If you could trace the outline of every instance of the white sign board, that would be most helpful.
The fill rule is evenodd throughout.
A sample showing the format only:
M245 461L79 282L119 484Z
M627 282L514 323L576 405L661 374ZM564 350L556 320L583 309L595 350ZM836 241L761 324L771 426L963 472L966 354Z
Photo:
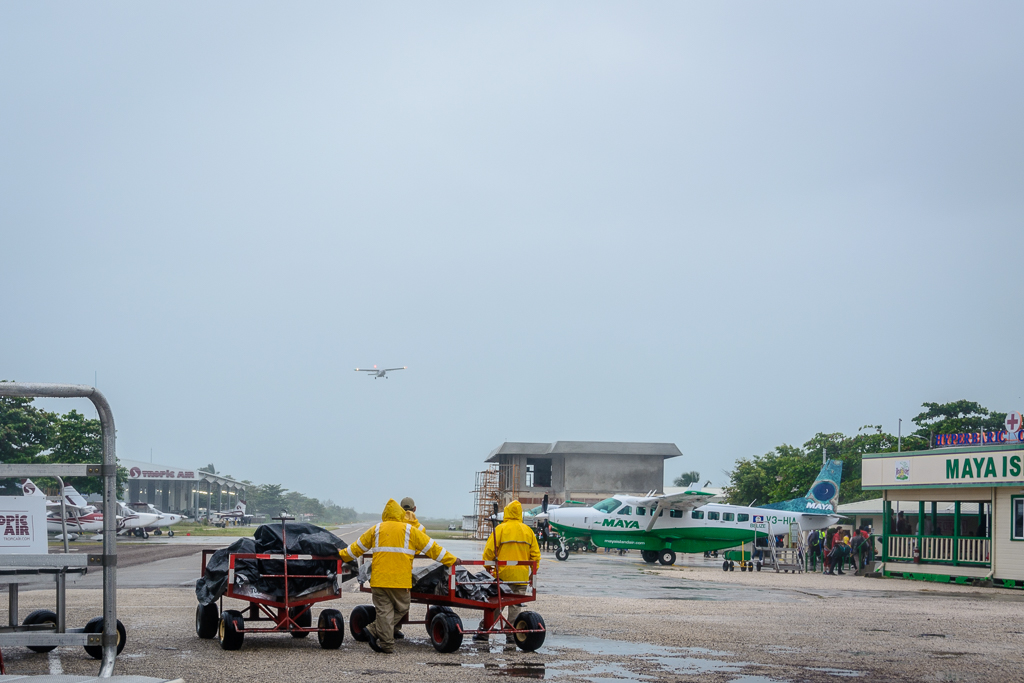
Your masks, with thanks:
M46 522L46 498L42 496L0 496L0 554L44 554L48 553Z

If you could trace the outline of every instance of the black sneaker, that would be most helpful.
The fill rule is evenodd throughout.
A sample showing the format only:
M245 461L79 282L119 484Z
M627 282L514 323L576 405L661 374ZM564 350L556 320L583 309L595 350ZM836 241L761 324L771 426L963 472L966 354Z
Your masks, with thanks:
M365 628L365 633L367 637L368 644L373 651L380 653L385 652L380 646L377 638L369 628Z
M395 630L394 633L394 639L396 640L400 640L405 638L404 633L400 630Z

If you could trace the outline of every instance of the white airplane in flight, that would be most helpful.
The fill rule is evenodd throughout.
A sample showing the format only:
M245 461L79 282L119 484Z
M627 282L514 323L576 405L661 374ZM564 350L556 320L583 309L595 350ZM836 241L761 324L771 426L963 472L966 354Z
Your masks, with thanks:
M407 366L392 368L381 369L374 365L372 369L356 368L355 371L362 372L373 373L372 375L374 379L381 378L387 379L386 373L401 370L407 369Z
M147 533L151 532L155 535L161 535L163 529L171 526L183 520L185 516L168 513L164 513L157 509L152 504L141 502L133 502L127 506L137 513L141 513L154 514L158 516L155 522L150 526L145 527L143 531ZM174 529L168 528L167 533L169 537L174 537ZM137 530L135 535L142 535Z

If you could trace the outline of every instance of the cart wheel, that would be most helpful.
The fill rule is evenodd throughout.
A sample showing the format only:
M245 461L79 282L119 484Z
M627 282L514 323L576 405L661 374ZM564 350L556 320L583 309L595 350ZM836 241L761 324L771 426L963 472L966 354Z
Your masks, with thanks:
M641 550L641 556L643 561L649 564L653 564L658 561L659 554L657 551L649 550Z
M121 621L117 619L116 628L117 638L116 655L119 655L124 648L126 641L126 631ZM95 634L102 633L104 621L102 617L95 617L87 623L83 630L86 634L90 633ZM86 653L98 660L102 658L102 646L84 646Z
M23 620L23 625L29 625L52 624L55 632L57 623L57 615L50 610L41 609L32 612ZM30 650L39 653L44 653L52 651L57 646L28 646Z
M335 609L326 609L320 612L318 619L318 628L322 630L317 632L318 641L322 649L339 649L344 639L344 620L341 612ZM335 631L322 629L337 629Z
M756 563L756 569L758 572L761 571L762 567L762 563L760 561Z
M675 563L676 557L676 552L669 550L664 550L660 552L658 560L662 565L671 565Z
M746 572L747 570L747 568L746 563L742 562L741 562L740 566L741 572Z
M198 604L196 611L196 633L200 638L207 639L211 639L217 636L220 617L219 610L216 602L212 602L206 605Z
M443 653L449 653L459 649L463 641L462 624L460 617L456 614L450 613L442 613L435 616L431 623L430 640L436 651Z
M735 567L735 565L734 561L730 561L729 564L729 571L734 571Z
M224 610L221 615L218 634L220 645L224 650L239 650L243 644L244 633L240 630L244 628L244 620L240 612L233 610Z
M375 607L369 605L358 605L351 611L349 622L349 632L355 640L362 642L368 642L368 637L365 631L366 626L375 621L376 617Z
M525 652L531 652L541 647L545 640L546 634L546 630L540 630L539 632L531 633L515 633L516 645ZM531 630L544 629L545 625L543 619L538 613L531 611L525 611L520 613L516 620L514 625L516 629Z
M569 555L568 549L563 547L559 547L555 552L555 558L559 561L565 561L568 559Z
M727 561L723 561L723 565L722 567L723 571L729 571L729 561L725 560Z
M310 628L312 625L312 618L311 605L301 606L289 608L289 617L295 621L299 627ZM308 637L309 632L301 631L290 631L292 638L303 638Z
M175 532L171 529L168 530L168 535L169 537L173 537L175 534Z
M428 637L431 632L431 625L434 618L437 614L445 613L454 614L454 612L451 608L444 606L431 605L427 607L425 622L425 626Z

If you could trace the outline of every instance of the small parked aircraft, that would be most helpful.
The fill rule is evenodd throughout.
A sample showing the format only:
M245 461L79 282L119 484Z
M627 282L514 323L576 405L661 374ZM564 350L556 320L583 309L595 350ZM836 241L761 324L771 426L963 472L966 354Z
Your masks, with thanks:
M156 535L162 535L162 529L172 526L183 520L185 516L168 513L164 513L157 509L152 504L140 502L133 502L127 506L137 513L141 513L154 514L158 516L155 522L150 526L145 527L142 531ZM168 528L167 533L169 537L174 537L174 529ZM135 535L141 535L137 530Z
M355 371L362 372L373 373L372 375L374 379L381 378L387 379L386 373L401 370L407 369L407 366L392 368L379 369L375 364L372 369L364 369L356 368Z
M715 494L698 489L658 496L615 495L591 507L564 507L546 513L549 525L561 534L560 547L556 552L556 559L563 561L569 559L565 540L575 538L588 539L598 547L639 549L645 562L669 565L675 562L677 552L697 553L734 547L755 537L790 533L790 524L796 524L801 532L825 528L841 519L835 514L842 469L842 461L827 460L805 497L756 507L709 503Z
M235 521L238 523L244 523L247 518L251 519L252 515L246 515L246 502L240 501L233 510L226 512L211 512L209 516L210 523L225 526L228 521Z
M95 506L91 505L70 485L65 485L63 491L65 515L62 526L61 511L61 500L46 500L47 518L47 533L60 535L67 531L69 540L73 540L83 533L96 533L102 531L103 525L103 515ZM25 479L20 482L24 496L47 497L30 479Z

